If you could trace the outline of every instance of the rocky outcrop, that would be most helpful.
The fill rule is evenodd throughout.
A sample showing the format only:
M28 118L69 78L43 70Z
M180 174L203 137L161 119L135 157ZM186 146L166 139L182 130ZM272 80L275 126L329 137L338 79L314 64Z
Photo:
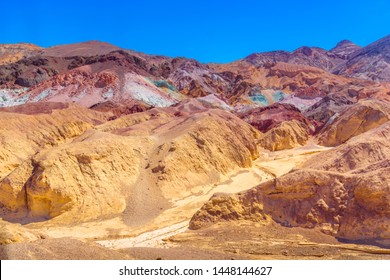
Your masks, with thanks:
M333 72L339 75L345 75L345 76L376 81L382 81L390 82L390 35L389 35L355 52L350 56L349 60L335 68Z
M260 146L271 151L278 151L297 147L302 146L306 144L308 140L310 135L306 126L299 122L295 120L291 121L287 121L283 122L279 125L269 130L260 138L259 142Z
M334 115L329 119L318 136L319 142L321 145L328 146L336 146L344 143L351 138L381 125L382 124L390 120L390 106L388 103L377 100L362 100L351 106L345 107L341 112Z
M195 214L190 223L190 229L197 229L221 221L242 219L260 222L270 217L284 226L290 227L319 228L323 232L344 239L359 241L364 240L389 239L389 230L388 187L382 183L367 189L365 183L360 182L358 177L320 171L298 170L290 173L278 179L263 184L256 188L246 192L235 195L215 195ZM388 183L388 176L380 176ZM385 168L382 172L389 172Z
M332 150L321 153L313 157L299 168L281 177L262 184L248 191L232 195L223 194L214 196L195 214L190 223L190 228L197 229L220 221L244 219L259 222L270 217L282 225L290 227L320 228L324 233L332 235L343 240L351 240L355 242L376 242L383 245L390 237L390 208L389 185L390 181L389 148L389 140L390 122L363 134Z
M294 105L277 103L266 107L256 108L246 112L239 115L242 119L250 124L260 131L262 132L266 132L273 128L274 128L287 121L295 121L299 123L306 129L308 133L314 132L314 127L313 123L302 114Z
M336 148L320 154L307 161L302 167L306 168L330 171L343 173L351 171L356 172L359 170L374 171L369 169L378 164L378 168L382 166L378 163L385 161L388 159L390 152L390 147L389 143L390 137L390 123L388 122L378 127L351 139L344 144L339 146Z
M336 216L340 214L340 210L345 202L345 196L342 196L345 192L343 185L346 179L342 176L332 176L319 172L294 171L286 175L263 184L246 192L237 194L232 196L216 195L197 212L190 223L190 229L196 229L208 225L212 222L234 219L246 219L254 221L260 221L266 219L267 216L271 216L274 220L285 226L299 226L312 228L318 224L328 230L334 230L329 226L335 223ZM328 210L333 207L333 215L330 213L323 212L321 208ZM216 212L213 211L217 208L224 208L226 211ZM338 189L342 191L337 195L343 199L337 200L336 194ZM325 196L331 200L325 202L322 198ZM237 215L235 215L236 209L240 209ZM231 207L230 204L237 205L236 207ZM212 204L211 210L208 210Z
M304 115L310 119L314 120L318 125L317 131L320 129L328 123L331 123L339 114L342 111L348 106L354 104L354 103L350 98L343 96L332 94L334 95L329 95L323 98L305 110Z
M32 230L29 230L25 228L19 224L11 223L4 221L0 218L0 228L1 226L0 235L0 246L13 243L26 242L31 242L45 237L37 233ZM0 249L0 253L1 255L1 251Z
M33 44L28 44L22 43L20 44L0 44L0 65L4 65L16 62L22 59L22 58L31 56L38 53L41 49L41 48Z
M361 49L361 47L348 40L342 40L333 48L329 51L332 53L344 59L349 59L353 53Z
M5 211L7 218L13 220L18 217L23 217L28 214L29 208L25 206L28 204L30 192L29 186L33 185L40 190L44 190L44 184L40 181L46 179L41 176L43 169L39 167L39 160L33 160L34 156L36 156L42 151L54 149L58 146L71 141L90 129L95 125L106 121L110 116L74 105L58 103L44 104L39 103L4 109L0 114L1 130L1 138L0 161L1 170L0 177L0 192L1 196L0 201L1 208ZM50 195L62 197L59 193L54 192ZM49 204L50 200L45 202L48 206L44 207L57 207ZM34 184L35 180L39 181L36 186ZM36 177L32 178L32 174L36 174Z
M141 112L147 111L153 107L141 101L133 100L127 100L120 103L119 103L112 101L107 101L95 104L94 105L90 107L90 109L102 112L110 112L114 115L109 119L111 120L115 119L123 115L131 114Z
M193 60L189 60L183 62L176 67L169 76L168 78L175 86L179 92L187 96L194 97L202 97L210 94L214 94L218 96L222 96L228 91L229 85L225 79L224 79L217 73L205 65Z

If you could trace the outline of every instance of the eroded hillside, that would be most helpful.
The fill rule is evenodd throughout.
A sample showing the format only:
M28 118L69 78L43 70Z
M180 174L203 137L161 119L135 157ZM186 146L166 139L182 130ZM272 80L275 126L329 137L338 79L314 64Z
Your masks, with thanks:
M390 91L387 59L389 41L386 37L365 48L344 40L331 50L303 47L291 52L279 51L253 54L241 60L225 64L203 64L191 59L148 55L96 41L44 48L26 44L0 46L0 255L2 259L260 259L390 259L389 169Z

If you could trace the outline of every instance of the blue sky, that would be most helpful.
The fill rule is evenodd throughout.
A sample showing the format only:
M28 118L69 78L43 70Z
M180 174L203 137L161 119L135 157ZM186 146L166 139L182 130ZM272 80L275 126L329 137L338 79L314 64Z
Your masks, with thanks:
M139 1L97 1L69 0L64 2L54 1L16 1L2 1L1 6L2 13L0 17L0 43L30 42L44 47L93 40L105 41L124 48L155 54L191 57L203 62L228 62L242 58L254 52L277 50L293 50L301 46L317 46L329 49L342 39L348 39L363 46L390 34L390 0L352 1L333 0L323 1L304 0L286 1L263 1L259 0L221 1L202 0L194 1Z

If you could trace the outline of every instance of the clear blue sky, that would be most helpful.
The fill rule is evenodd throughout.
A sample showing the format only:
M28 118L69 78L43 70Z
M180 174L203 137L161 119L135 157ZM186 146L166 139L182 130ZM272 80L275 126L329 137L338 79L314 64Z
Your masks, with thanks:
M123 48L136 50L151 54L191 57L203 62L227 62L242 58L254 52L282 49L291 51L301 46L317 46L329 49L342 39L349 39L360 45L366 45L390 33L390 0L353 1L333 0L324 1L306 0L284 1L273 0L265 1L258 0L220 1L205 0L191 1L157 1L153 0L123 1L112 0L106 1L73 0L63 1L13 1L1 0L0 30L0 43L30 42L44 47L90 40L98 40L108 42Z

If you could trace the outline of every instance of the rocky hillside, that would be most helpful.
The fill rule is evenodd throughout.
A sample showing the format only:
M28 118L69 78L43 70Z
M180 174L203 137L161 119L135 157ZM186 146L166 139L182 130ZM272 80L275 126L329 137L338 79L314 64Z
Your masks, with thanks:
M355 52L361 49L361 47L348 40L342 40L333 48L329 51L332 53L344 59L344 60L348 60L354 52Z
M390 82L390 35L352 53L347 61L339 65L334 71L334 73L341 75L376 81L381 81Z
M33 44L29 44L23 43L20 44L0 44L0 65L4 65L13 63L18 61L24 58L36 55L43 49Z
M154 215L166 207L168 201L187 196L191 193L193 187L218 181L221 175L240 167L250 167L253 159L259 156L255 141L262 135L249 125L230 113L221 110L205 107L201 102L189 101L168 109L153 109L143 113L129 115L109 121L111 114L98 112L77 106L60 103L36 103L24 105L0 112L1 132L1 154L0 195L1 217L8 221L29 222L51 219L60 223L83 221L124 213L126 220L148 219L148 215Z
M246 258L252 254L252 244L271 244L279 256L285 256L285 247L291 243L297 252L312 255L301 246L306 239L318 247L315 252L335 253L342 242L367 243L389 248L390 195L390 92L388 56L389 36L365 47L360 47L347 40L342 41L329 51L316 47L302 47L292 52L280 51L252 54L240 60L224 64L205 64L192 59L150 55L120 48L110 44L96 41L42 48L30 44L0 45L0 225L0 253L7 258L41 258L70 257L74 237L82 250L74 256L91 258L96 251L96 258L128 258L126 251L112 251L99 245L117 249L132 247L128 251L145 258L145 247L161 246L172 250L170 242L194 240L197 244L223 247L224 254L216 255L209 251L208 256L230 257L244 247ZM203 254L196 245L191 251L181 248L180 252ZM185 232L183 239L171 236ZM270 258L263 247L263 258Z
M340 42L335 48L329 51L318 48L302 47L293 52L274 52L253 54L241 60L226 64L203 64L191 59L148 55L119 48L110 44L94 41L76 44L59 46L26 52L26 47L2 45L3 50L2 56L12 56L14 60L8 60L0 65L0 105L4 107L39 101L62 102L74 102L86 107L97 106L102 103L111 102L118 104L128 103L133 105L121 111L133 111L131 108L135 103L138 109L148 107L167 107L189 97L203 97L212 95L241 112L256 107L266 106L286 99L298 106L311 106L320 98L333 94L352 98L356 100L369 97L375 97L386 100L390 98L388 85L379 82L386 81L386 66L380 60L386 61L387 38L361 49L349 41ZM378 53L370 69L343 70L344 65L351 65L359 58L369 53L372 58L374 53ZM365 74L368 70L371 74L380 73L379 78L371 78ZM14 53L19 50L24 54L19 56Z
M366 242L376 242L385 246L390 246L389 224L390 218L389 205L389 142L390 122L354 138L333 150L324 152L312 158L297 169L281 177L267 182L245 192L232 195L226 194L216 194L196 213L191 221L190 228L197 229L220 221L239 220L249 220L261 223L269 216L283 226L291 227L320 228L323 232L344 240L350 240Z

